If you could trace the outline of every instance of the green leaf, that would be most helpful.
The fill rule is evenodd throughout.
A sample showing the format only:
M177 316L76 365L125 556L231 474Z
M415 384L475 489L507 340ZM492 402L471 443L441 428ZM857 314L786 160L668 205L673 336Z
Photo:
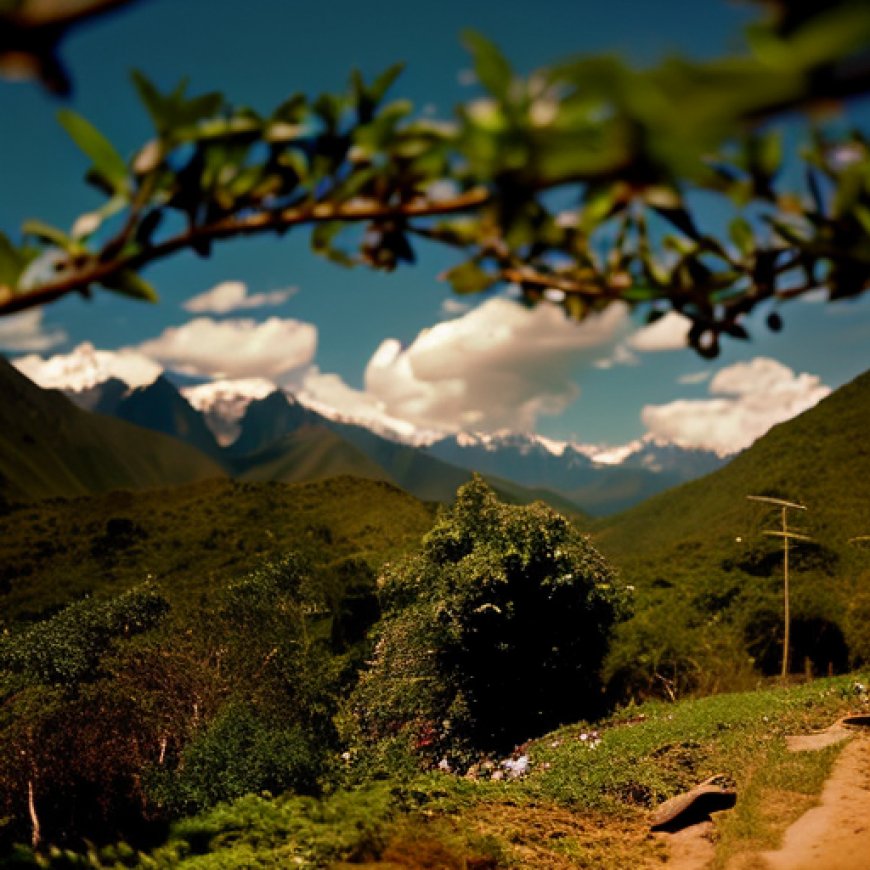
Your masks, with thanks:
M22 232L26 235L32 236L55 245L64 250L71 253L80 253L82 249L81 245L61 230L44 223L41 221L32 219L25 222L22 227Z
M134 299L155 303L160 300L153 286L132 270L124 270L109 278L105 279L102 283L104 287L112 291Z
M473 57L475 70L479 82L485 89L502 102L506 101L509 94L510 85L513 77L511 67L496 45L475 31L468 30L463 33L463 41Z
M372 84L368 89L368 94L375 104L379 103L405 68L405 63L399 62L391 66L376 78Z
M603 222L613 215L617 205L618 197L617 185L608 185L603 187L588 189L579 221L579 225L582 231L588 234L594 230Z
M68 109L60 109L57 114L58 121L77 145L92 161L95 169L110 185L115 192L120 193L128 189L128 169L125 161L107 138L82 116Z
M860 204L854 206L853 213L860 224L864 232L870 237L870 208Z
M467 261L447 271L440 276L442 280L448 281L452 286L455 292L462 294L478 293L487 290L498 282L498 277L487 272L474 261Z
M742 255L747 256L751 254L755 247L755 236L749 223L744 218L736 217L729 225L729 236Z
M758 167L766 176L771 177L777 173L782 163L783 158L782 139L781 134L777 131L770 131L756 138L755 149L755 158Z
M344 252L333 245L333 241L345 227L345 224L339 221L328 221L315 226L311 234L311 245L313 252L326 257L331 261L349 268L356 265L353 259Z
M165 133L169 126L169 119L167 113L167 102L150 80L137 70L133 70L131 76L140 98L151 118L156 130L160 133Z
M16 288L19 277L26 263L26 259L6 235L0 232L0 286Z
M104 221L123 210L127 205L127 198L116 194L97 210L79 216L73 226L71 233L74 239L82 239L93 235L100 227Z

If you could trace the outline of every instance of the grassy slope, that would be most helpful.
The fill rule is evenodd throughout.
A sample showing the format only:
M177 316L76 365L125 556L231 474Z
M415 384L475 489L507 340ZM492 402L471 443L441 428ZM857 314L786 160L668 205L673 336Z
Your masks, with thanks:
M796 545L791 560L793 611L820 614L843 625L842 619L857 624L852 612L870 593L870 565L867 552L849 544L850 537L870 532L870 447L865 437L870 428L870 372L841 388L813 409L776 427L722 470L655 497L628 512L599 523L594 530L595 544L621 568L628 581L638 586L641 608L652 602L672 609L678 601L706 619L722 610L722 624L728 621L728 607L754 607L751 602L767 599L769 608L781 593L782 541L764 535L765 529L780 529L780 509L746 500L748 494L770 495L805 504L808 510L790 512L790 528L813 537L815 543Z
M234 463L241 479L253 481L278 481L288 483L319 480L342 475L351 475L371 480L390 480L388 474L364 454L330 430L319 426L307 426L283 437L259 452L238 460Z
M746 494L773 495L807 505L807 515L795 516L798 526L835 551L845 553L849 536L870 533L870 447L865 435L870 429L870 372L840 389L812 409L790 421L777 426L745 452L717 472L654 497L634 509L599 523L596 539L603 549L618 559L653 558L670 556L690 542L701 542L716 552L724 542L734 543L737 536L756 531L755 526L766 524L776 528L779 519L775 508L766 509L746 502Z
M812 804L839 749L795 754L786 751L785 735L823 728L848 711L868 709L868 695L855 693L855 678L841 678L792 687L629 708L596 725L601 741L588 739L593 727L580 722L524 746L531 760L531 775L516 782L493 782L436 774L406 781L390 780L361 788L339 790L321 802L288 796L271 799L251 795L175 825L168 841L145 860L188 870L211 870L232 866L339 866L464 868L470 866L494 868L661 867L667 853L667 841L648 833L648 809L716 773L726 776L735 786L739 799L735 810L716 816L717 868L724 867L733 855L773 847L784 829ZM335 865L342 857L353 865Z
M81 411L58 392L40 390L4 360L0 359L0 390L4 399L0 407L0 495L10 501L59 496L71 496L97 491L126 488L137 489L221 477L224 473L220 467L197 451L171 438L110 418Z
M70 499L55 499L21 507L0 518L0 612L6 620L28 618L89 592L118 592L151 576L177 602L195 604L213 585L234 578L291 549L304 553L321 572L345 558L358 557L375 566L415 545L432 523L432 509L389 484L346 477L308 484L244 483L222 480L133 494L121 492ZM120 520L127 532L109 534L107 523Z

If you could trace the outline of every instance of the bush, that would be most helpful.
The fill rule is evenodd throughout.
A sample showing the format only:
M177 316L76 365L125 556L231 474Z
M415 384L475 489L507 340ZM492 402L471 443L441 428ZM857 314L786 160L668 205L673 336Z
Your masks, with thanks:
M458 759L463 753L507 750L516 743L568 721L595 714L601 703L600 671L613 625L627 613L627 595L603 557L561 516L541 504L520 508L501 504L478 476L459 490L454 507L441 515L419 553L386 568L380 580L381 602L385 614L379 626L373 661L350 698L344 725L355 739L370 747L399 740L431 762L445 755Z
M323 762L323 747L317 747L301 728L274 721L241 704L229 704L208 727L184 749L178 769L169 774L153 772L149 792L157 801L174 814L197 812L223 801L229 801L246 794L266 791L277 793L287 790L310 793L316 790L318 778Z

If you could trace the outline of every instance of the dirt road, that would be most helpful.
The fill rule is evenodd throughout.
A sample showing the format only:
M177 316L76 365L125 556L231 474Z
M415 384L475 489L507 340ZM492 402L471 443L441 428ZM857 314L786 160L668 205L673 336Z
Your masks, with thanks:
M782 847L776 851L761 853L759 865L767 870L870 870L870 736L859 735L855 737L842 751L822 792L819 805L805 813L786 831Z

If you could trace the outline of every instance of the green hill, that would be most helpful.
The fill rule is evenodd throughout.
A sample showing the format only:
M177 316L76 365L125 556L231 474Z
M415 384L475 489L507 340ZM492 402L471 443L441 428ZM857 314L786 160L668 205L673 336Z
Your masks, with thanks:
M814 539L792 547L792 610L796 623L792 652L793 668L802 669L806 657L819 669L844 667L847 656L865 660L870 652L863 610L870 616L870 553L848 543L851 537L870 533L870 373L865 373L795 419L779 425L719 471L652 498L632 510L598 523L594 530L596 544L638 588L639 602L634 627L652 639L645 646L663 649L662 634L679 641L678 625L696 633L685 644L684 655L704 656L703 634L709 655L729 657L742 652L752 657L755 665L772 673L781 653L782 541L763 533L781 527L780 509L745 499L750 494L776 497L807 506L807 511L790 511L789 527ZM641 643L633 655L652 655ZM640 643L637 633L631 643Z
M866 440L870 427L870 371L840 389L808 411L790 421L777 426L721 470L654 497L635 508L598 524L597 539L604 549L621 558L646 558L653 552L671 551L691 540L712 546L755 531L760 509L775 523L775 512L748 503L745 496L751 494L770 495L806 505L807 514L794 517L801 526L826 546L843 552L847 538L870 531L870 443Z
M172 438L111 418L81 410L58 392L40 389L0 357L0 395L4 396L0 409L0 499L9 502L57 496L70 496L122 488L138 489L194 481L223 476L223 470L200 452Z
M371 480L390 480L389 475L378 465L363 453L334 432L321 426L305 426L252 453L233 461L232 465L235 475L241 479L255 481L278 481L288 483L319 480L342 475L351 475Z
M195 606L217 586L293 549L311 561L321 581L357 560L374 567L415 545L432 524L432 509L388 483L339 476L323 482L290 485L279 483L248 483L219 480L139 493L117 492L70 499L53 499L19 507L0 516L0 612L6 620L28 619L89 593L117 593L150 577L179 606Z

